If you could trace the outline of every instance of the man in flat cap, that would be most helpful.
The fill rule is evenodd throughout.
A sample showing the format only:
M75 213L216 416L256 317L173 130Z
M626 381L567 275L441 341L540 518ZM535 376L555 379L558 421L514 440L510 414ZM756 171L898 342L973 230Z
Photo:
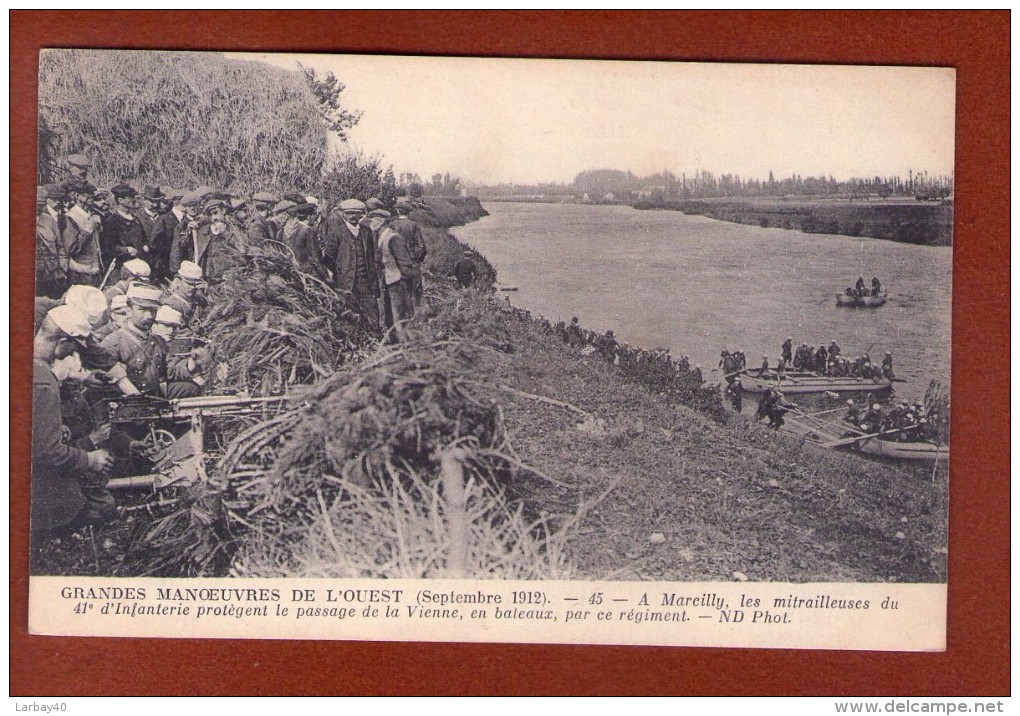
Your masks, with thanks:
M324 264L320 246L316 238L316 231L310 226L309 219L315 212L316 208L314 204L306 202L285 208L287 219L279 234L279 240L287 245L291 250L301 270L314 276L325 282L330 280Z
M159 395L163 392L161 384L165 381L167 356L165 345L157 338L151 335L151 329L155 321L156 313L161 305L162 292L158 288L144 284L136 283L131 286L126 295L130 314L125 325L105 338L100 346L111 352L125 369L126 376L117 383L117 387L126 395L138 394Z
M362 315L371 330L379 331L379 316L377 300L380 294L376 263L376 248L371 229L361 223L366 213L366 204L356 199L347 199L339 203L339 211L331 213L320 225L320 233L326 265L333 268L333 281L336 289L350 296L352 307Z
M268 241L275 240L275 226L268 221L272 207L280 201L278 197L268 192L261 191L255 193L252 198L253 211L249 212L249 220L246 228L249 240L254 245L259 246Z
M418 279L418 267L409 250L404 237L388 226L391 218L390 213L382 209L375 209L368 213L369 225L377 238L378 254L378 266L383 305L381 310L386 326L390 327L413 316L414 310L412 294Z
M64 184L70 198L70 205L66 212L68 221L65 234L65 243L68 255L68 277L70 283L98 286L102 277L102 265L100 249L100 235L102 228L102 222L99 216L91 210L90 204L96 188L86 180L73 180Z
M422 230L416 222L411 219L409 215L412 208L411 202L406 197L399 197L394 204L397 217L389 223L389 227L398 233L403 237L412 258L415 262L417 267L416 276L411 294L415 306L420 306L423 298L422 266L427 256L427 249Z
M243 249L243 239L235 228L226 219L227 203L220 199L211 199L204 204L203 211L206 221L200 222L197 228L192 231L192 241L182 247L181 259L195 262L201 267L205 280L211 284L221 280L223 272L228 268L230 250L239 251Z
M86 156L82 154L71 154L66 159L68 170L68 176L73 180L86 181L88 172L90 168L91 164Z
M115 202L114 210L103 220L103 230L101 236L101 244L104 263L109 267L113 261L119 266L112 271L109 280L114 281L120 280L119 267L124 262L133 258L140 258L145 261L149 262L148 239L144 227L134 214L137 207L137 192L132 186L120 184L110 188Z
M77 343L90 335L89 323L82 312L71 306L59 306L48 313L35 336L33 347L32 482L31 526L34 544L42 532L67 526L90 523L108 516L88 509L81 482L91 473L107 474L113 465L112 455L105 449L86 450L68 445L64 440L65 430L62 422L59 385L52 368L55 361L69 355L77 349Z
M62 296L68 285L68 270L69 266L65 238L67 231L67 219L64 213L64 207L68 197L63 188L55 183L43 187L42 193L45 198L45 205L37 217L36 236L36 285L35 294L56 299Z

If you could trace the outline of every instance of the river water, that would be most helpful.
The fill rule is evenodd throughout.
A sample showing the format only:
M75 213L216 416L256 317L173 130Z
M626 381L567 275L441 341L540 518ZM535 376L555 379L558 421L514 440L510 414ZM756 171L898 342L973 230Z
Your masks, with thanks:
M786 337L815 346L836 339L846 356L867 352L878 362L887 349L893 352L895 373L910 382L897 385L897 395L920 399L932 378L949 385L952 248L899 244L890 241L740 225L672 211L640 211L625 206L565 205L490 202L484 205L491 215L454 230L455 236L477 248L496 266L501 284L519 288L506 294L513 304L556 321L578 316L583 326L600 331L612 328L622 341L647 348L667 347L675 358L685 354L701 366L710 381L722 349L745 351L749 367L759 367L764 353L774 365ZM835 295L858 278L878 276L889 292L889 302L877 309L837 308Z

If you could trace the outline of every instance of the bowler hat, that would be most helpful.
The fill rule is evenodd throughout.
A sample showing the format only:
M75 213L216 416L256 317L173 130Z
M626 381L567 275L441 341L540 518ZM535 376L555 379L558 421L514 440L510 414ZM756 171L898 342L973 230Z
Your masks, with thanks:
M87 157L82 154L72 154L67 156L67 164L80 168L89 168L91 165Z
M119 184L110 188L111 192L115 198L119 199L136 196L137 192L134 188L129 185L123 184Z
M161 190L159 186L145 186L142 195L145 199L156 201L167 198L165 194Z

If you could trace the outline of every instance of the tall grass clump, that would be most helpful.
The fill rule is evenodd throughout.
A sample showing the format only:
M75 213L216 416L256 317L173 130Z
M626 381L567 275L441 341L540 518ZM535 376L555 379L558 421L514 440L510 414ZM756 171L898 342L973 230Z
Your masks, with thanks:
M188 187L206 184L233 191L309 189L319 185L328 155L327 131L317 99L299 72L282 70L262 63L227 59L215 53L60 49L43 51L40 56L39 91L40 135L40 182L64 180L60 159L70 153L85 153L93 163L89 179L103 186L127 179L142 184Z

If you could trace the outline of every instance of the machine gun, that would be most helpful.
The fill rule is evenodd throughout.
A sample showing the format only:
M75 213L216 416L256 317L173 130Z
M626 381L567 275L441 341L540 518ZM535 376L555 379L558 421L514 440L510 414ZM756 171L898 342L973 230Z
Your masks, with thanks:
M133 426L145 425L148 430L144 437L134 443L140 446L141 454L153 464L153 474L113 478L105 485L109 489L126 489L146 487L158 490L174 485L189 485L206 479L205 431L209 420L222 417L266 416L270 410L290 400L290 396L251 397L245 394L168 399L141 395L124 397L108 401L109 417L114 425Z

